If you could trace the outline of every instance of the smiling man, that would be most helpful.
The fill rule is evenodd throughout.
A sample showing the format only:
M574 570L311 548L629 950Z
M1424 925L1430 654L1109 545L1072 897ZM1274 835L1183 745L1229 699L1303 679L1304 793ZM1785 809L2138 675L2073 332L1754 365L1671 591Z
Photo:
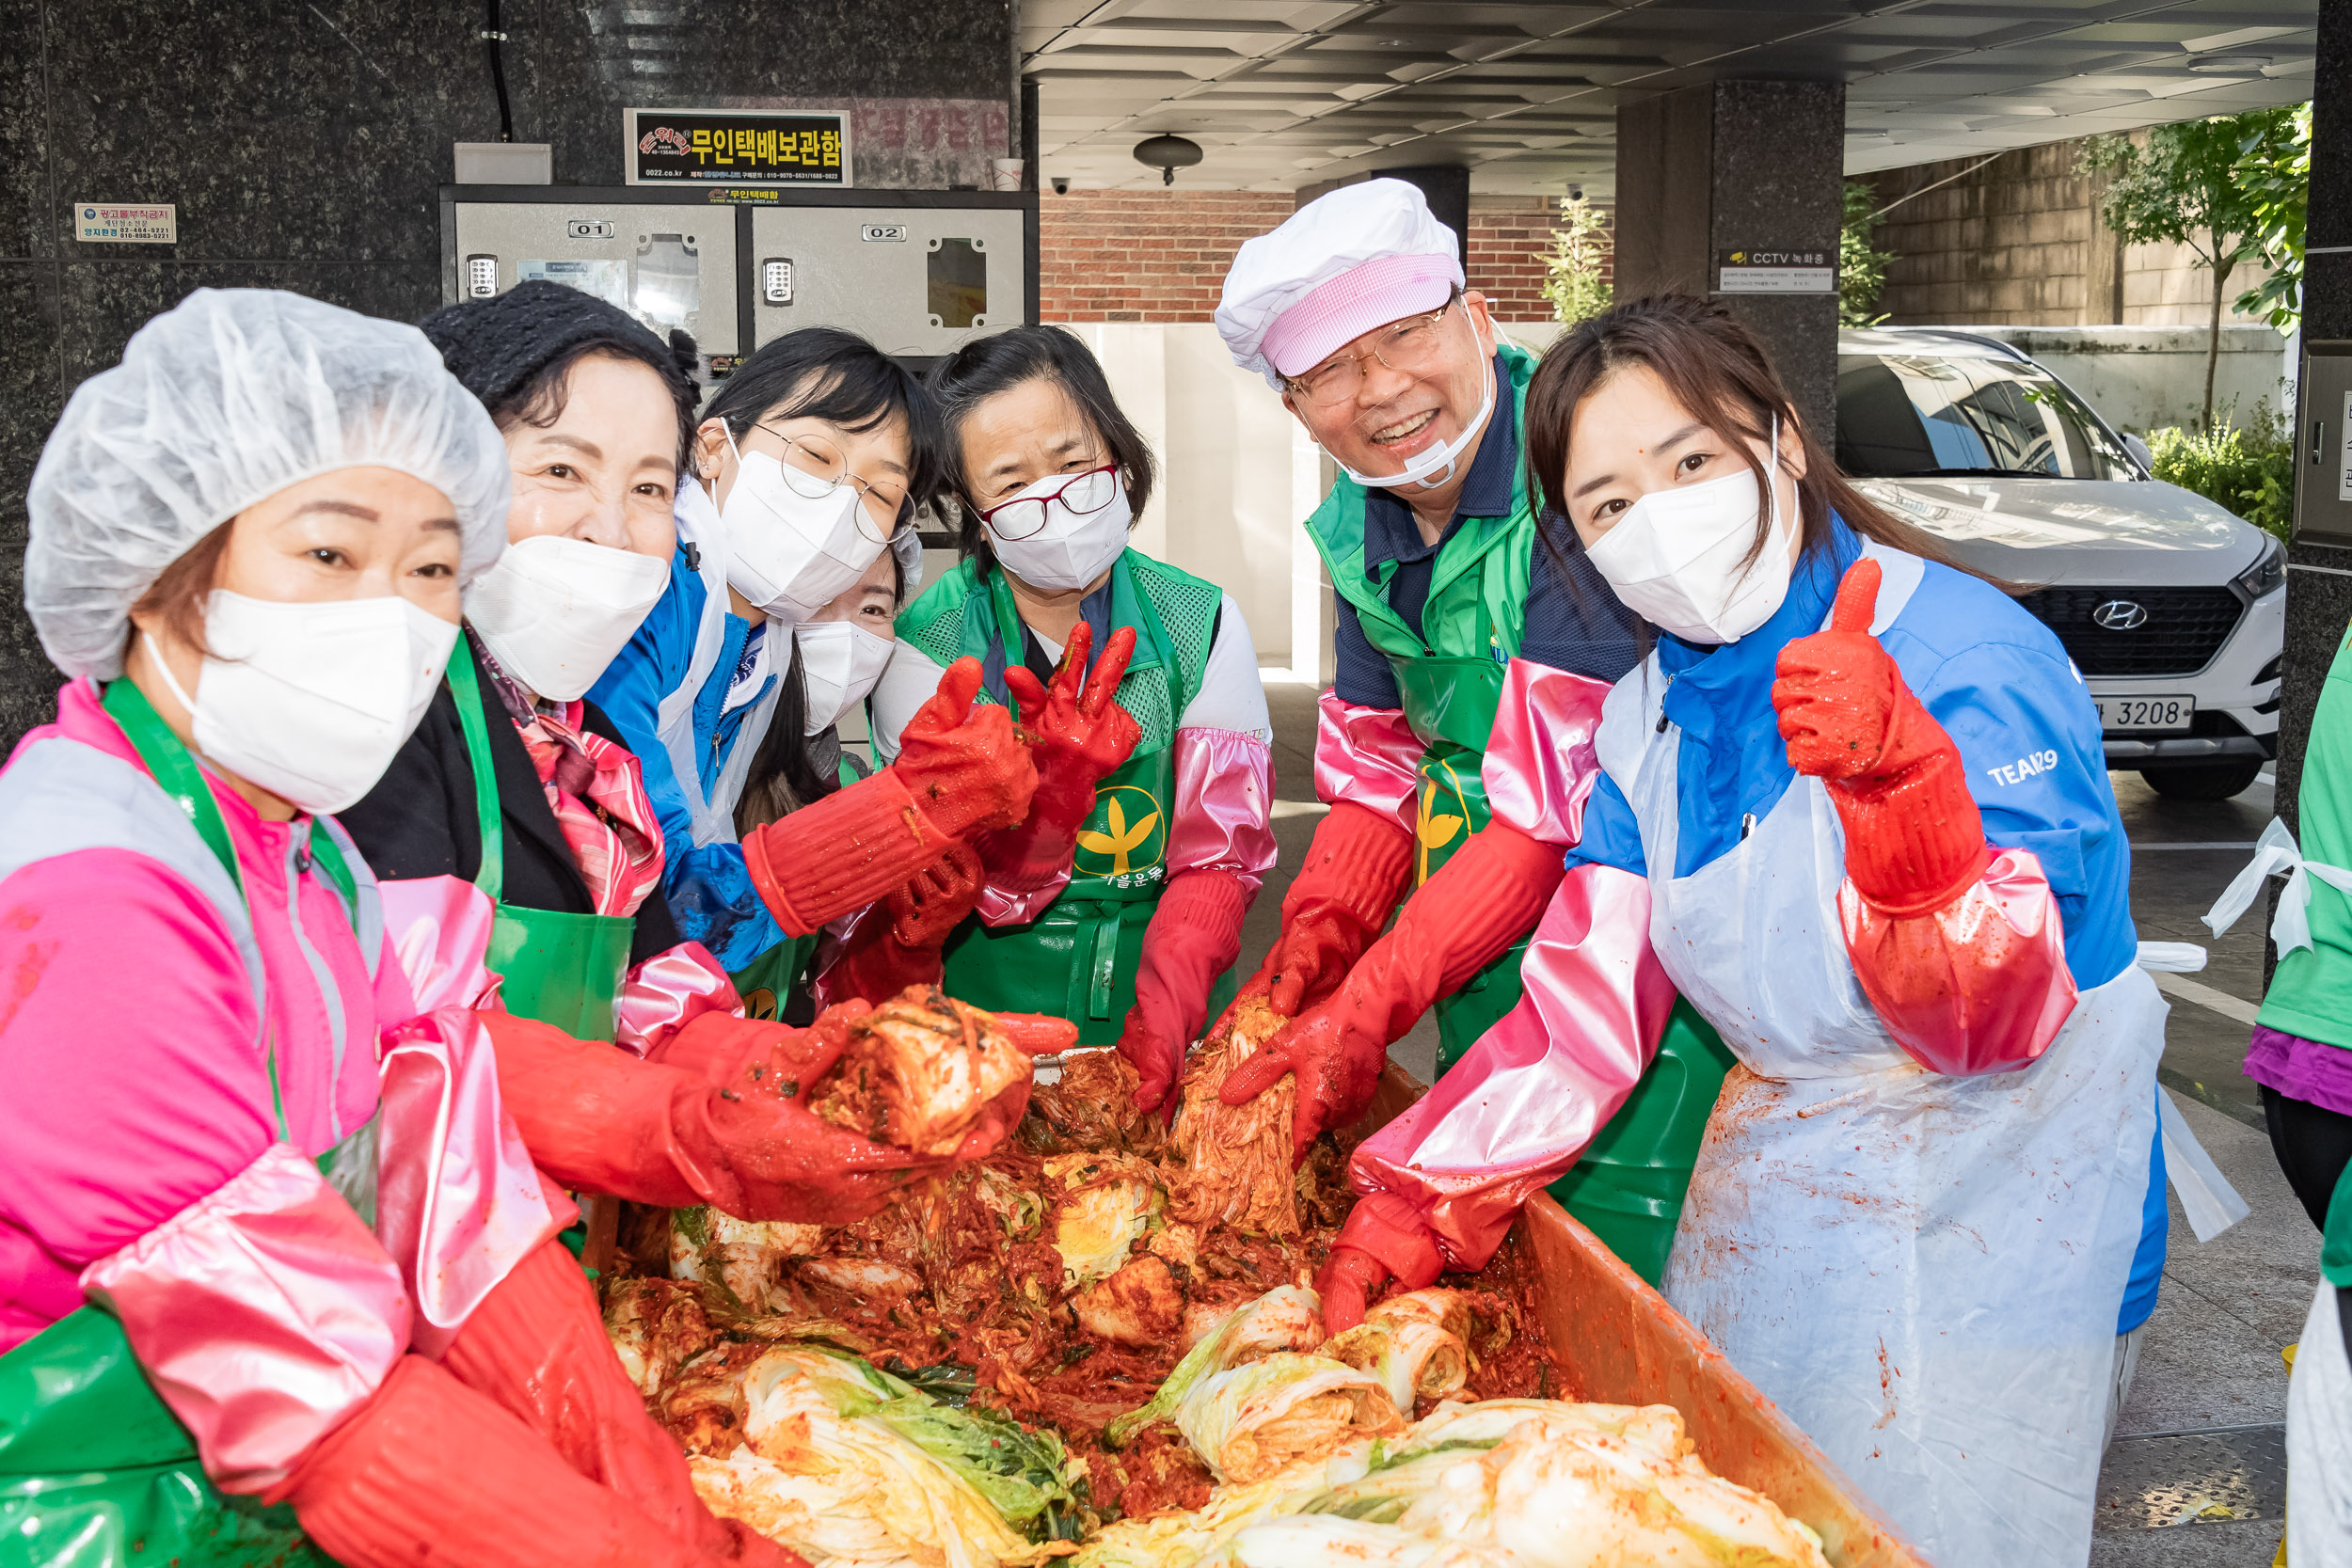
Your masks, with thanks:
M1225 282L1216 324L1236 363L1263 374L1342 475L1306 525L1338 592L1335 687L1323 694L1315 758L1316 793L1332 806L1284 900L1282 932L1252 983L1280 1013L1304 1016L1228 1085L1229 1101L1296 1071L1298 1141L1359 1114L1389 1045L1436 1005L1441 1073L1518 1001L1524 942L1561 879L1578 824L1513 800L1488 801L1481 767L1489 747L1536 753L1587 743L1599 691L1637 661L1637 628L1565 526L1541 539L1522 455L1525 392L1536 357L1502 339L1483 294L1467 289L1456 238L1407 182L1378 179L1330 192L1241 248ZM1678 1006L1652 1073L1556 1190L1564 1201L1647 1278L1660 1277L1698 1133L1729 1058L1696 1015ZM1417 891L1394 931L1369 951L1410 881Z

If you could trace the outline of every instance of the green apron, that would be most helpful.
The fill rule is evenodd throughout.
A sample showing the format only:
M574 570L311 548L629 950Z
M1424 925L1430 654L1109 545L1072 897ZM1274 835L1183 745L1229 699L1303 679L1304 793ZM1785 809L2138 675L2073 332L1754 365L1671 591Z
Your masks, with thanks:
M1395 562L1384 562L1367 578L1363 550L1365 489L1343 477L1306 526L1339 592L1345 596L1371 643L1391 664L1407 725L1425 749L1418 764L1413 885L1418 887L1490 819L1480 769L1499 706L1505 667L1518 650L1536 535L1524 467L1514 477L1513 511L1508 518L1467 519L1438 550L1420 627L1411 626L1387 602ZM1678 999L1651 1068L1571 1170L1550 1188L1554 1196L1650 1284L1660 1284L1704 1127L1733 1057L1715 1031ZM1438 1070L1441 1075L1520 1000L1524 937L1434 1008L1438 1023ZM1535 359L1507 343L1502 349L1523 429L1525 391Z
M631 917L520 908L502 903L503 825L479 680L469 642L461 637L449 662L448 676L467 745L480 829L481 859L474 883L494 904L495 917L485 962L502 980L501 998L508 1013L550 1024L580 1039L612 1041L616 1031L615 1006L635 934Z
M1079 830L1069 883L1038 919L1025 925L992 927L969 919L951 936L944 950L945 986L952 995L985 1008L1054 1014L1077 1023L1081 1045L1110 1045L1118 1040L1132 1004L1145 930L1166 882L1165 854L1174 794L1173 737L1176 721L1199 689L1221 592L1129 549L1112 568L1110 626L1134 628L1136 645L1117 696L1144 732L1129 761L1098 783L1093 809ZM1017 607L1001 570L981 586L972 562L965 562L910 608L901 632L942 664L1000 649L1014 663L1023 645ZM1235 988L1230 970L1211 990L1210 1017L1222 1008Z
M290 1506L270 1507L218 1492L202 1472L195 1441L144 1376L117 1318L100 1307L85 1305L0 1357L0 1562L16 1568L332 1568L332 1561L306 1540ZM218 809L189 754L129 680L117 680L106 689L105 704L158 783L182 805L242 893L242 878ZM351 907L357 902L353 877L335 844L313 821L310 847L316 865ZM278 1138L288 1137L273 1051L266 1058ZM324 1171L355 1139L319 1158Z

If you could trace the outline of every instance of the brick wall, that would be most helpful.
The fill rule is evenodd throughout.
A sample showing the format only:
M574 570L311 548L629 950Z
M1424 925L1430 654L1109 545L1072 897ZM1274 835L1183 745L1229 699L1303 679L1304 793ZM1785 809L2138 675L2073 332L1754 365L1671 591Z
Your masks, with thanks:
M1878 306L1895 325L2153 325L2206 324L2213 295L2212 272L2196 267L2185 245L2122 245L2097 215L2094 182L2076 171L2082 144L2072 140L2010 151L1973 170L1974 158L1887 170L1861 177L1874 186L1883 204L1920 191L1889 213L1875 233L1876 245L1896 253ZM2240 320L2228 303L2261 277L2261 270L2241 263L2225 284L2224 322Z
M1226 272L1242 242L1276 227L1292 214L1294 198L1288 193L1181 190L1078 192L1041 195L1040 318L1064 322L1204 322L1212 319ZM1472 197L1467 273L1470 287L1487 293L1502 321L1548 321L1552 311L1540 293L1555 206L1545 198Z

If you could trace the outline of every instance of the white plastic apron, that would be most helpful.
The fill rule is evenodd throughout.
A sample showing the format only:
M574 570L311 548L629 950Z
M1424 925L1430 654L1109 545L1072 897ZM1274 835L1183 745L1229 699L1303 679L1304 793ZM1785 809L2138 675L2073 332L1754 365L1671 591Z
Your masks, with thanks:
M2086 994L2042 1058L2021 1071L1962 1080L1925 1072L1889 1037L1855 978L1841 938L1835 898L1844 875L1842 827L1820 780L1801 775L1738 847L1688 878L1677 878L1678 728L1658 733L1664 686L1654 659L1621 684L1618 721L1601 754L1637 815L1650 872L1652 944L1670 976L1740 1058L1710 1118L1667 1267L1665 1295L1876 1500L1931 1560L1948 1568L2078 1568L2087 1559L2117 1319L2140 1230L2154 1119L2153 1076L2166 1009L2150 977L2136 968ZM1872 631L1883 631L1921 579L1917 559L1872 548L1887 573Z
M659 699L656 731L690 808L693 846L738 841L732 814L781 694L783 671L766 694L745 714L719 779L715 796L707 796L701 784L701 748L694 732L694 706L706 682L712 677L723 650L729 605L726 578L726 548L718 508L699 484L688 483L678 491L674 513L680 542L695 546L705 598L686 681Z

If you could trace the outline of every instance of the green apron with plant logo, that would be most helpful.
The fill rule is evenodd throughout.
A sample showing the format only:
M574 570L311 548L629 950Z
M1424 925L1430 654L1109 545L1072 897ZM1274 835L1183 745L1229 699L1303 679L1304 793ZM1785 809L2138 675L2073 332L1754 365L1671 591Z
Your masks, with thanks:
M263 1507L252 1497L224 1496L204 1476L194 1438L158 1396L141 1370L117 1317L98 1307L85 1305L0 1357L0 1562L10 1568L333 1568L332 1560L306 1539L291 1506ZM195 763L134 685L117 679L103 700L159 784L182 806L241 893L243 880L225 825ZM355 909L356 882L337 846L313 819L310 847L314 863ZM274 1051L266 1058L278 1139L288 1139ZM368 1135L365 1130L317 1159L323 1172Z
M1174 794L1173 737L1177 720L1200 687L1222 594L1215 586L1128 549L1111 570L1110 627L1133 627L1137 641L1116 697L1143 733L1128 761L1098 783L1093 809L1078 832L1069 883L1039 918L1025 925L993 927L969 918L944 948L945 986L951 995L985 1008L1049 1013L1076 1022L1081 1045L1116 1043L1133 1000L1144 933L1166 882L1165 854ZM1017 607L1001 570L980 584L975 563L967 561L924 594L900 619L900 634L943 665L1001 647L1009 663L1019 663L1024 641ZM1221 1009L1235 988L1230 970L1211 990L1210 1017Z
M579 1039L613 1041L616 1031L615 1006L635 935L632 917L519 908L502 903L503 825L479 679L469 642L461 636L448 665L448 681L453 694L472 771L481 841L480 864L473 883L493 902L495 916L485 963L503 978L500 995L507 1012L549 1024Z
M1387 602L1396 563L1385 562L1368 578L1363 555L1365 489L1343 475L1305 527L1372 644L1392 667L1408 727L1425 749L1418 764L1412 878L1417 888L1490 819L1480 769L1496 718L1507 662L1518 651L1536 538L1534 514L1523 467L1516 474L1509 517L1465 519L1437 552L1420 628L1409 626ZM1704 1127L1733 1057L1710 1025L1678 998L1651 1068L1575 1166L1550 1188L1555 1197L1650 1283L1660 1284ZM1438 1027L1438 1069L1440 1076L1520 1000L1524 937L1435 1007ZM1501 348L1523 429L1526 389L1535 357L1506 343Z

